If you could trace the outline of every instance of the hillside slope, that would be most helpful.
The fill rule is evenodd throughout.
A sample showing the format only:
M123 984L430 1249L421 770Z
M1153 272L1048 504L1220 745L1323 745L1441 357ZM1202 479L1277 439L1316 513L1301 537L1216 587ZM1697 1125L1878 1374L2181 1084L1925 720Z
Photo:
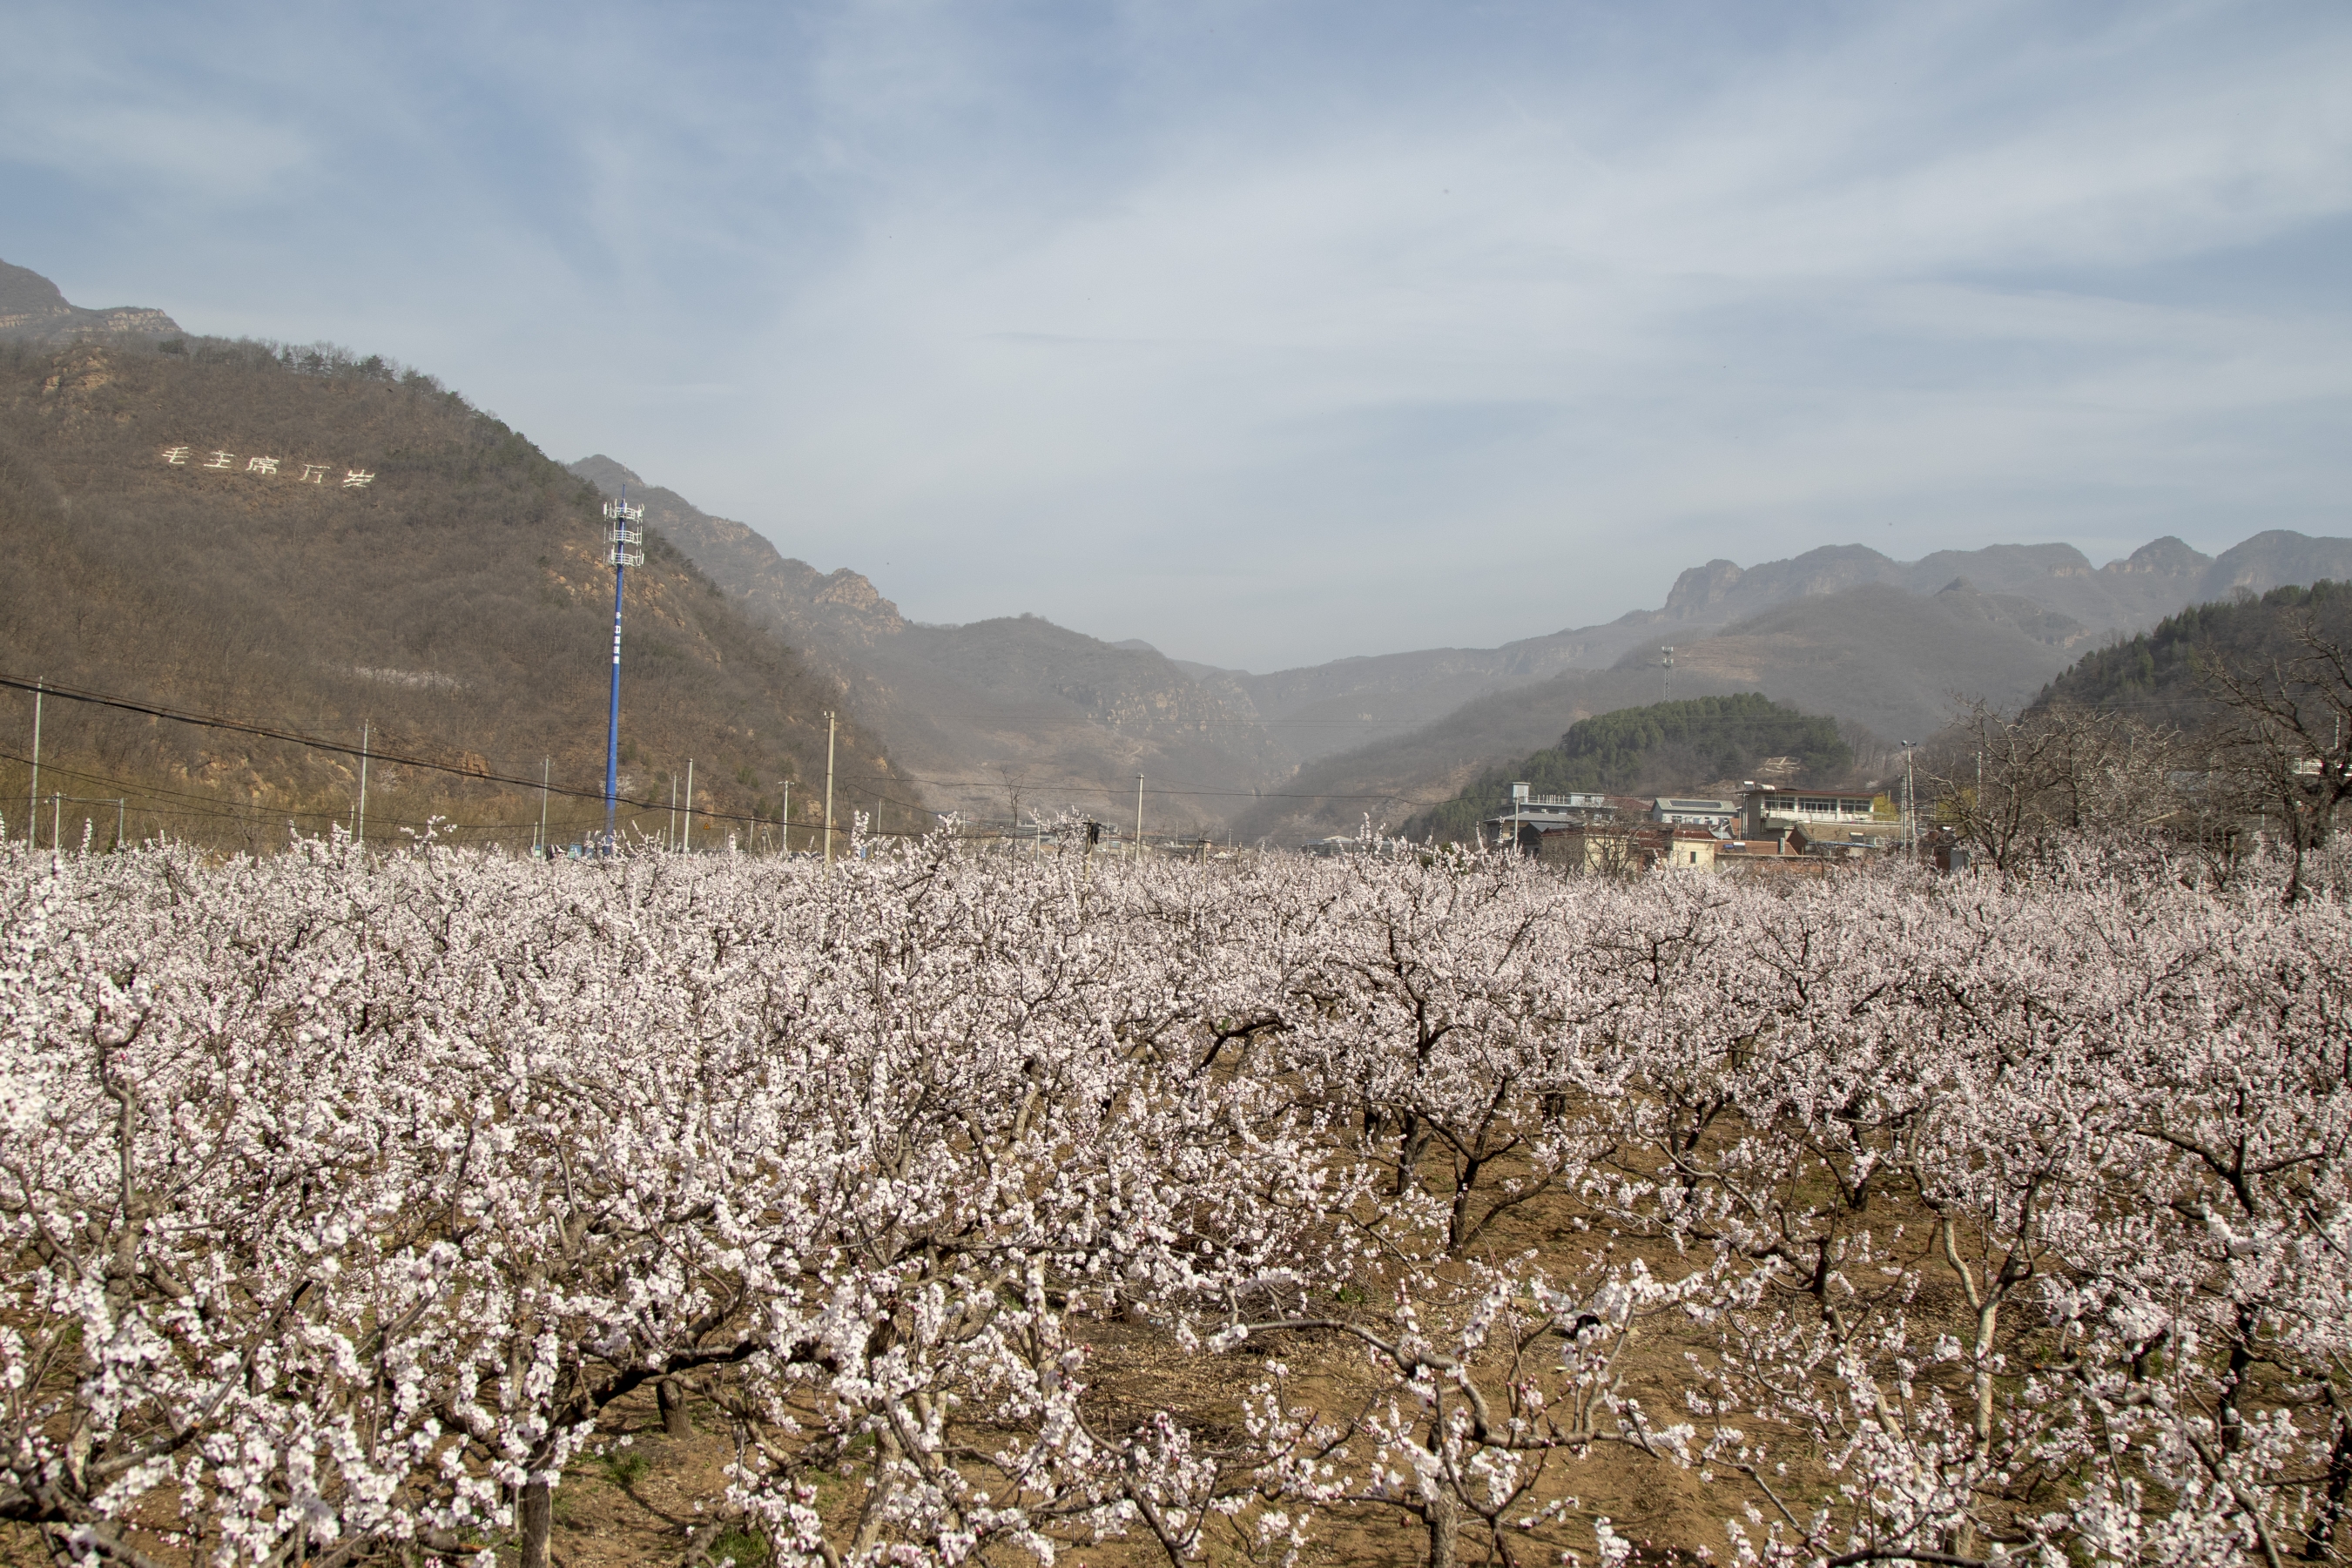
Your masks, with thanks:
M625 485L658 526L749 614L769 625L852 692L859 709L932 803L985 823L1008 821L1017 792L1023 817L1066 809L1129 821L1138 773L1151 786L1145 826L1151 832L1202 831L1222 823L1238 794L1287 771L1287 763L1246 711L1238 711L1150 647L1113 645L1033 616L1004 617L955 627L911 623L862 576L845 570L825 574L783 555L748 526L705 514L671 489L651 486L609 457L596 455L571 466L611 495Z
M365 724L374 748L537 780L602 794L612 587L597 495L515 433L419 374L350 356L177 340L0 347L0 520L16 549L0 584L0 670L356 743ZM808 821L823 776L826 708L841 703L840 689L747 620L674 549L652 538L646 567L631 574L623 686L624 792L664 799L693 758L698 807L772 819L791 779L794 819ZM44 704L42 793L131 797L129 827L260 846L284 841L289 819L311 832L353 817L357 761L308 748L51 700ZM457 833L529 842L539 792L379 764L369 779L372 834L449 816ZM0 803L16 831L24 808L33 703L1 693ZM550 826L565 840L602 822L602 803L554 798ZM887 779L893 765L854 723L843 744L861 775ZM910 815L862 788L845 791L848 806ZM637 814L639 827L666 831L667 810Z
M2225 715L2206 676L2217 660L2255 675L2277 664L2291 664L2309 652L2297 634L2305 626L2336 647L2352 648L2352 583L2321 580L2308 587L2284 586L2256 595L2247 591L2219 601L2190 607L2134 639L2089 653L2049 683L2032 703L2032 709L2074 706L2127 713L2147 722L2195 733Z

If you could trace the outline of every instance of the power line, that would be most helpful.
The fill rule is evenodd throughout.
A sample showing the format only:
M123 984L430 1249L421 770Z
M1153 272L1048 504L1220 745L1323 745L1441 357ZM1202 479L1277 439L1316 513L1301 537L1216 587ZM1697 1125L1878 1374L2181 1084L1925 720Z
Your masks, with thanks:
M197 727L246 735L347 757L370 757L375 763L408 767L474 780L603 803L605 792L550 785L528 779L372 747L362 747L235 718L97 692L0 674L0 687L45 695ZM767 817L706 810L702 816L724 821L770 826ZM659 801L620 797L617 803L642 811L659 810Z

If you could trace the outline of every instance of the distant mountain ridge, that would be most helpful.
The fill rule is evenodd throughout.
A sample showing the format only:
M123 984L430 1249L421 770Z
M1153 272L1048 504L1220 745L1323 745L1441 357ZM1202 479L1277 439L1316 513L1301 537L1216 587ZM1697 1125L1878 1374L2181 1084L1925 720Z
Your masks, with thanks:
M1131 822L1136 776L1183 789L1152 795L1145 823L1151 832L1205 831L1222 822L1234 800L1287 772L1290 763L1253 720L1147 645L1108 643L1033 616L999 618L954 627L910 622L862 576L845 569L827 574L786 556L748 526L709 515L601 454L569 465L610 496L625 486L655 527L741 604L849 690L856 706L933 805L982 823L1008 821L1018 793L1022 818L1066 810Z
M1166 658L1147 643L1098 641L1029 615L945 628L910 622L864 577L846 569L827 574L784 556L748 525L711 517L601 455L571 466L610 494L624 485L688 557L845 686L933 801L986 821L1008 815L1013 789L1025 791L1024 813L1047 801L1096 811L1118 798L1135 775L1186 780L1182 800L1153 804L1146 827L1222 827L1241 838L1317 838L1366 816L1394 825L1464 785L1483 768L1545 747L1579 720L1668 695L1659 649L1674 644L1673 696L1752 692L1845 722L1864 755L1931 732L1956 695L2017 706L2099 641L2137 632L2200 598L2352 574L2352 540L2267 531L2211 558L2168 536L2098 568L2069 544L2000 545L1900 561L1862 545L1832 546L1748 568L1722 559L1681 572L1662 608L1487 649L1442 647L1261 674Z
M51 280L26 268L0 261L0 340L36 343L63 343L83 336L114 340L176 335L183 330L166 313L151 308L123 307L93 309L71 306Z
M1508 642L1493 648L1443 648L1347 659L1261 674L1200 664L1181 665L1189 674L1258 714L1286 747L1306 761L1354 748L1382 729L1391 734L1436 719L1475 699L1574 671L1610 668L1635 650L1682 644L1796 601L1878 585L1927 596L1959 581L1988 596L2021 597L2079 623L2082 637L2136 632L2188 603L2221 597L2237 586L2256 590L2352 572L2352 542L2274 531L2254 536L2213 559L2172 537L2157 538L2119 560L2096 568L2071 544L1998 545L1973 550L1944 550L1906 563L1860 545L1831 546L1745 569L1724 559L1683 570L1658 611L1634 611L1610 622Z
M1958 695L2015 707L2101 640L2139 631L2189 601L2173 594L2217 597L2352 574L2352 540L2269 531L2209 559L2176 539L2159 539L2106 568L2094 569L2071 547L1997 547L1901 564L1858 547L1835 547L1744 572L1721 562L1682 574L1683 603L1704 602L1706 610L1670 622L1664 612L1637 612L1601 630L1622 635L1624 651L1605 671L1569 667L1540 680L1495 679L1487 690L1421 726L1308 759L1274 799L1247 810L1233 826L1240 837L1314 838L1353 824L1363 813L1393 825L1465 786L1483 767L1537 750L1580 719L1661 698L1666 679L1656 649L1673 640L1675 695L1711 695L1748 690L1863 726L1862 748L1933 733ZM1765 603L1727 624L1717 616L1745 600ZM1969 570L1927 594L1914 589L1961 566ZM1311 711L1371 701L1355 693ZM1978 578L2033 591L1986 591ZM1412 655L1394 655L1389 668L1404 670Z

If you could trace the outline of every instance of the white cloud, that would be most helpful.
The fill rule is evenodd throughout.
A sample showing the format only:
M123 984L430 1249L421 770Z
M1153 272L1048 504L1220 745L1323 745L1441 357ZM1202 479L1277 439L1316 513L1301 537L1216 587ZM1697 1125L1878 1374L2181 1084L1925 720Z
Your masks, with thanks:
M563 454L603 449L824 566L855 565L925 620L1029 611L1195 656L1256 664L1526 634L1655 601L1680 566L1718 552L1748 561L1853 536L1896 554L2013 538L2180 532L2211 548L2265 525L2327 526L2351 465L2325 433L2352 399L2351 322L2301 247L2352 214L2352 13L2305 4L1789 9L1733 5L1443 9L1360 5L1061 7L843 3L786 10L438 12L368 19L362 69L330 51L247 58L234 36L121 59L99 23L49 20L43 46L125 115L68 148L25 130L46 107L0 110L5 159L79 188L100 231L128 204L225 162L275 171L246 191L173 206L186 240L122 295L279 337L332 336L425 364Z

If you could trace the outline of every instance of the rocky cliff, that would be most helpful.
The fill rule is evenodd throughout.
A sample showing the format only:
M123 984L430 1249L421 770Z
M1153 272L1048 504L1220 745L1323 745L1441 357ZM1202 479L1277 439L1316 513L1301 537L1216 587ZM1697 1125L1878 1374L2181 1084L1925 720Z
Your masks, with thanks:
M112 339L157 338L180 334L180 327L162 310L134 307L88 308L71 306L54 283L36 272L0 260L0 340L37 343L66 343L80 338Z

